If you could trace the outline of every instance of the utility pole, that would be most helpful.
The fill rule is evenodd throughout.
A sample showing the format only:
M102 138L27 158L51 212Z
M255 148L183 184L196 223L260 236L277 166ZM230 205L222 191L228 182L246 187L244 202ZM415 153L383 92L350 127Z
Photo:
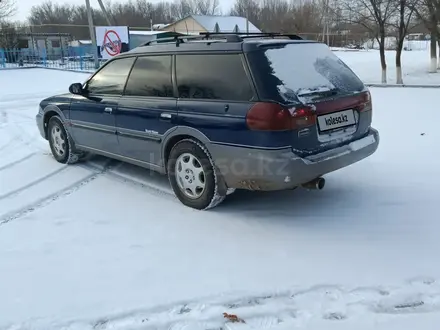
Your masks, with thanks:
M95 32L95 29L93 20L92 9L90 4L90 0L86 0L86 5L88 21L90 36L92 42L94 58L95 69L98 69L100 65L99 62L97 43ZM102 0L98 0L99 5L103 13L107 23L110 27L112 25L112 21L109 14L106 9Z
M246 33L249 34L249 4L247 4L246 15Z
M92 10L90 4L90 0L86 0L86 4L88 20L89 30L93 48L94 54L94 59L95 69L98 69L100 65L99 64L98 51L94 25L93 21Z
M98 2L103 13L108 25L111 26L113 25L112 20L111 22L110 16L107 11L102 1L103 0L98 0Z

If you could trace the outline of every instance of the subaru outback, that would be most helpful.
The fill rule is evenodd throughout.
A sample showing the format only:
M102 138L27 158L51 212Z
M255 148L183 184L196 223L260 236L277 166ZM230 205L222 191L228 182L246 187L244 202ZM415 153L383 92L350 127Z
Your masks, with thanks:
M167 175L175 195L184 205L201 210L215 207L236 189L267 191L294 189L301 186L310 189L323 189L325 182L323 175L348 166L375 153L379 143L379 134L372 126L372 102L370 92L355 74L323 43L304 40L294 35L268 34L248 35L208 33L203 35L177 37L145 44L108 61L85 82L72 84L67 94L53 96L42 101L36 119L40 133L48 141L54 157L58 162L71 164L83 159L86 154L98 154L144 167Z

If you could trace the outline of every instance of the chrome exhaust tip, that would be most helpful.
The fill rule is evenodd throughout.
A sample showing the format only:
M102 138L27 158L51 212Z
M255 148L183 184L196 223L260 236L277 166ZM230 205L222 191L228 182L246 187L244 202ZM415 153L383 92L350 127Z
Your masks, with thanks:
M302 185L303 188L311 190L321 190L324 188L325 184L325 180L323 177L319 177Z

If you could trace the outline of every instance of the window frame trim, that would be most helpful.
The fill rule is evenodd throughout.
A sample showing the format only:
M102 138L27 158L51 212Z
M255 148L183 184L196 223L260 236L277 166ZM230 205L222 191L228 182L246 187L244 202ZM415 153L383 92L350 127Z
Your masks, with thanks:
M122 97L127 98L143 98L165 100L172 100L177 99L176 92L176 87L173 80L174 64L174 54L170 53L155 53L153 54L142 54L134 56L135 60L131 68L125 84L123 92ZM171 70L170 75L171 73L171 84L173 91L173 96L162 97L158 96L132 95L127 95L126 93L126 89L128 82L128 81L138 59L142 57L152 57L154 56L166 56L170 57Z
M109 60L97 70L90 76L89 76L83 84L83 89L87 91L87 96L92 95L107 95L116 97L120 97L123 96L128 79L129 75L131 72L136 61L136 56L123 56L125 57L121 57ZM115 61L127 59L132 59L130 58L134 58L134 59L128 72L129 72L126 79L125 80L124 86L121 94L98 93L89 93L87 88L91 80L98 74L106 67L111 63L115 62Z
M219 51L203 52L199 51L179 52L173 54L174 58L174 71L173 73L175 77L176 96L178 101L190 101L192 100L200 102L205 102L238 103L252 103L258 101L258 95L253 78L249 69L245 55L242 51L237 51ZM180 98L178 92L177 69L177 56L180 55L219 55L238 55L241 61L245 75L248 80L250 89L252 94L251 98L248 100L216 99L198 98Z

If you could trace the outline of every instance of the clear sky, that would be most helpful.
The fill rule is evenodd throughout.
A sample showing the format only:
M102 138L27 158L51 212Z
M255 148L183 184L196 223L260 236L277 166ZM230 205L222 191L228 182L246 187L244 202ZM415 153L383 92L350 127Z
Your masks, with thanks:
M32 6L38 4L42 2L41 0L17 0L18 11L14 18L14 19L22 21L26 19ZM235 0L220 0L221 7L224 12L231 7L234 1ZM52 0L53 2L58 3L69 3L73 4L82 3L86 2L83 0ZM90 0L93 7L94 6L98 6L98 0ZM128 0L112 0L115 1L119 1L123 2ZM161 0L151 0L149 1L156 2Z

